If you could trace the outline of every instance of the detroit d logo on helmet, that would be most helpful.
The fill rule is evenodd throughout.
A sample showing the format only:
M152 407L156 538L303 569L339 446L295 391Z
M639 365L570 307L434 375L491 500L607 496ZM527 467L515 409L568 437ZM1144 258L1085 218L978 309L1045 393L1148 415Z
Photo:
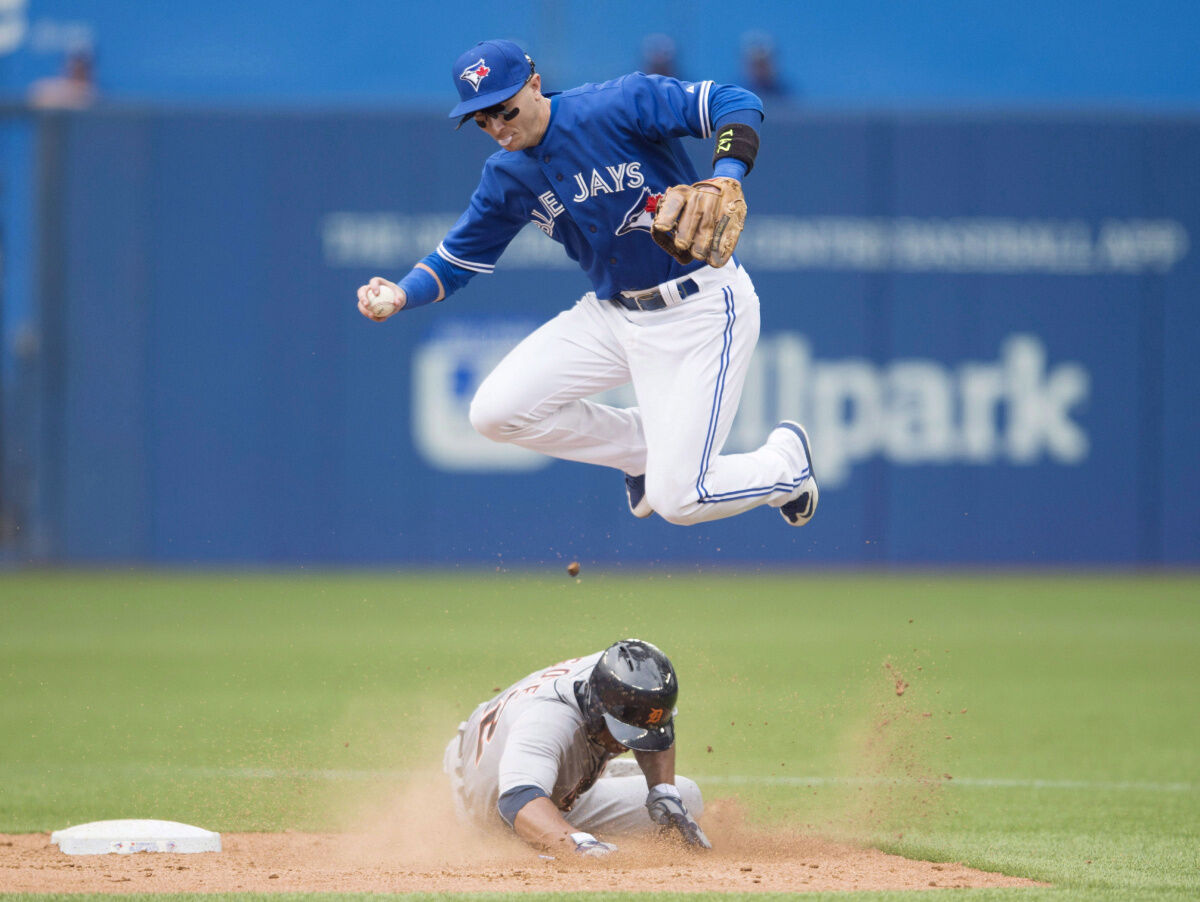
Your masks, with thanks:
M465 68L459 77L460 79L468 82L477 93L482 80L490 74L491 70L486 64L482 56L478 61Z

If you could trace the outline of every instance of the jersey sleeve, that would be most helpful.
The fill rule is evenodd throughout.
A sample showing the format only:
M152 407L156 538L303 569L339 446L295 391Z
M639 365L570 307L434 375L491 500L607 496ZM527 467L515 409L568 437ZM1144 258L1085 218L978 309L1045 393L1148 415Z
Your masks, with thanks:
M507 178L489 161L467 208L437 247L435 254L454 268L476 274L493 272L500 256L526 222L519 209L514 208L507 200L521 194L518 186L506 185ZM446 285L447 295L452 290Z
M501 795L516 787L533 785L541 788L548 796L552 795L560 770L577 725L568 718L547 718L552 708L544 705L535 705L528 710L512 725L499 763L498 788Z
M762 111L761 100L752 93L734 85L717 85L712 81L690 82L663 76L634 73L622 79L623 96L628 110L633 117L640 133L654 140L687 136L706 138L712 135L715 120L726 116L732 111L741 109Z
M764 118L764 110L761 98L749 91L736 85L714 85L709 94L709 109L715 132L723 125L735 122L746 124L756 128L761 124Z

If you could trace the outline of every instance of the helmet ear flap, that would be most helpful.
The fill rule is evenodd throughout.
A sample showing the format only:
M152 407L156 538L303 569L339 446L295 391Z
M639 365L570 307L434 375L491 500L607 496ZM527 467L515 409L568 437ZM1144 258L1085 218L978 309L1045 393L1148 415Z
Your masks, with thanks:
M590 680L579 680L574 685L575 694L585 721L585 729L590 736L599 735L605 728L605 722L603 716L603 708L591 686Z

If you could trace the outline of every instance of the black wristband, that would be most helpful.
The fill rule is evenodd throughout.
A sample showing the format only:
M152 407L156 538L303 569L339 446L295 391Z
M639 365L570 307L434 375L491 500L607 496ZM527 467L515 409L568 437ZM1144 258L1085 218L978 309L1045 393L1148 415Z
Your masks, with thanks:
M759 136L755 129L748 125L734 122L721 128L717 134L713 160L713 166L720 159L728 157L742 161L746 166L747 174L752 170L759 146Z

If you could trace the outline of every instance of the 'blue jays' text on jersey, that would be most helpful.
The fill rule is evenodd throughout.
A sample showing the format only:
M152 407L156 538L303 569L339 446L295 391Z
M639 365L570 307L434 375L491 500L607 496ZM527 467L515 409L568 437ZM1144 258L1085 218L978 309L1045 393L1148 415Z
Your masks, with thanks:
M645 209L649 199L673 185L695 183L699 178L679 140L681 136L709 137L713 131L715 96L721 94L720 110L762 110L758 98L741 88L634 73L603 84L589 84L550 96L552 107L548 129L539 145L520 151L499 151L487 159L480 182L467 209L436 249L442 263L473 273L491 273L503 251L521 228L531 222L559 244L586 272L598 297L609 298L622 291L648 288L704 265L699 262L682 265L656 245L650 235L651 214Z

